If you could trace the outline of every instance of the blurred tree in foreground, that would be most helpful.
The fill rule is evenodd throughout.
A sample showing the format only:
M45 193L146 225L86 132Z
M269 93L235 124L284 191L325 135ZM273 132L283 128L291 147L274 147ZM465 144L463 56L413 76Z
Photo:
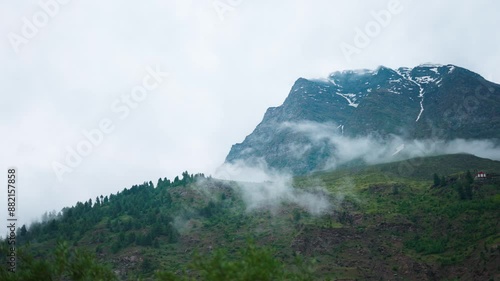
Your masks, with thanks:
M116 276L109 267L104 264L97 261L93 255L87 252L78 250L69 250L67 243L59 243L52 255L53 258L49 259L36 258L29 254L26 248L17 248L17 264L15 273L9 272L6 265L0 266L0 280L5 281L29 281L62 280L85 281L101 281L116 280ZM8 248L5 242L0 245L0 255L7 256Z
M294 266L294 270L285 269L285 264L275 258L270 250L258 247L253 243L249 243L246 248L240 252L240 257L236 259L229 256L226 251L220 250L215 251L210 257L196 256L194 260L189 267L198 276L186 277L186 272L182 272L182 277L171 272L158 272L156 276L159 281L188 281L192 280L219 281L251 281L258 280L262 281L271 280L314 280L312 276L312 270L306 266L302 260L297 258Z
M189 265L190 273L183 272L181 277L171 272L156 272L156 279L160 281L189 281L193 280L220 281L228 280L237 281L295 280L300 281L313 280L312 270L298 257L294 265L285 268L285 264L276 258L269 249L256 247L254 243L250 242L245 249L239 252L238 258L234 258L225 251L219 249L209 256L195 256L194 260ZM92 254L78 249L70 250L65 241L57 246L49 259L37 258L28 253L28 249L24 247L17 250L17 267L15 273L9 272L6 266L0 267L0 281L45 281L62 280L85 281L100 281L117 280L117 276L113 272L110 267L96 260ZM0 246L0 254L6 257L8 249L4 241Z

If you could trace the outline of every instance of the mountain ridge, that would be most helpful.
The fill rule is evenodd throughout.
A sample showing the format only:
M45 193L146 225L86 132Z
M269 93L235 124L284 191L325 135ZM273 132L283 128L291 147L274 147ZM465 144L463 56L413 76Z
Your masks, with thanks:
M469 139L500 139L500 85L486 80L480 75L464 68L453 65L436 65L424 64L412 68L402 67L395 69L381 66L374 70L348 70L334 72L324 79L297 79L282 105L269 108L255 130L240 143L233 145L224 163L233 163L237 161L252 161L259 158L263 159L274 169L290 168L296 174L306 173L322 168L324 160L334 155L334 148L325 145L319 146L313 145L307 136L283 128L283 124L293 122L313 122L335 126L338 134L349 137L374 136L385 138L394 135L407 139L439 139L450 140L458 138ZM291 147L304 147L307 151L302 162L290 156Z

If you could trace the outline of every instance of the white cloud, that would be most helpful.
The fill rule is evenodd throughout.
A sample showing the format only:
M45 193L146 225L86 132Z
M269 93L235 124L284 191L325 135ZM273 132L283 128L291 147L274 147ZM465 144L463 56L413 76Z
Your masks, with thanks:
M435 138L412 140L401 136L391 135L383 138L379 138L371 136L347 137L340 134L337 125L332 123L320 123L308 121L302 122L286 122L280 125L278 129L288 129L301 134L307 138L310 144L318 146L328 146L333 148L335 152L333 156L326 160L326 164L321 168L327 170L332 169L354 160L362 160L366 163L373 164L392 162L417 157L461 153L466 153L475 155L479 157L487 158L500 161L500 147L496 140L483 139L473 140L458 139L450 140L439 139L437 136ZM293 143L289 153L295 153L299 155L303 152L296 150Z
M322 182L317 181L306 187L306 190L298 189L293 187L293 175L284 171L279 171L268 167L266 162L261 159L254 159L254 161L237 161L231 164L227 163L218 168L216 172L215 177L228 180L235 180L237 185L237 189L241 191L243 199L249 212L255 211L268 210L275 213L282 209L284 203L294 203L314 215L318 215L323 214L328 211L333 207L329 195ZM345 194L342 191L334 196L339 200L340 193Z

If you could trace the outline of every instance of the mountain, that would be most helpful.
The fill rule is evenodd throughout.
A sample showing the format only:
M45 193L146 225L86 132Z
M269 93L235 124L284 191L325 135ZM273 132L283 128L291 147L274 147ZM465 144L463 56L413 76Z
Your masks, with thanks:
M133 186L117 193L75 204L47 217L46 221L18 229L16 245L18 262L17 274L6 273L7 266L0 267L0 280L114 280L109 273L121 280L152 280L157 271L157 280L498 280L499 249L500 179L500 162L463 154L453 154L324 172L295 178L289 188L295 192L307 192L300 202L294 202L290 196L283 196L251 210L249 201L258 199L254 192L269 197L271 191L277 192L276 182L248 183L225 181L187 173L173 181L165 179ZM313 195L319 192L331 205L320 213L313 214L300 204L307 201L317 205ZM466 172L478 169L494 177L474 181ZM291 278L290 273L305 271L310 270L310 278ZM410 163L415 167L414 173L401 173L399 168ZM9 246L4 239L0 244L0 254L7 257ZM90 255L80 256L83 251L95 255L99 262L91 262ZM295 265L299 256L303 261L302 268ZM64 247L56 247L59 241L64 241ZM60 267L67 268L68 273L61 273ZM287 276L281 275L281 263ZM437 185L433 178L434 173L439 179ZM224 278L229 271L235 276ZM255 246L265 251L255 250Z
M375 70L362 70L334 72L325 79L297 79L282 106L269 108L265 114L263 120L243 142L233 145L226 159L225 163L248 162L263 159L271 168L288 169L297 175L324 169L327 165L328 159L336 155L336 147L328 143L327 136L338 135L352 138L369 136L382 139L395 135L400 136L405 139L435 139L450 140L459 138L466 139L500 139L500 85L488 81L479 75L464 68L452 65L430 65L426 64L411 68L404 67L393 69L382 66ZM307 125L315 124L315 132L307 134ZM326 137L317 137L323 133Z

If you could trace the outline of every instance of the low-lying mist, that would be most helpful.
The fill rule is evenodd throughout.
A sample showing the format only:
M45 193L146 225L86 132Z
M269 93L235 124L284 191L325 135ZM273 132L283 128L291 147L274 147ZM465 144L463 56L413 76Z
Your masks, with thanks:
M300 134L306 137L311 145L324 145L325 142L336 151L333 156L328 159L324 166L323 170L331 170L345 163L355 160L361 160L367 164L376 164L397 161L416 157L460 153L466 153L475 155L479 157L500 160L500 146L497 140L469 140L463 139L445 140L436 138L432 139L424 139L412 140L396 135L391 135L383 138L371 136L355 137L351 137L345 136L340 133L336 124L330 123L303 122L295 123L285 122L279 127L282 129L287 129ZM292 144L293 148L288 151L296 151L296 144Z
M497 140L476 140L456 139L452 140L434 139L424 139L412 140L396 135L392 135L382 138L373 136L353 137L344 136L337 125L332 123L301 122L297 123L286 122L276 127L280 130L289 130L301 136L301 142L294 142L283 144L287 146L287 155L295 159L303 159L309 150L319 146L327 146L331 153L321 166L321 170L333 170L344 164L355 161L370 165L398 161L418 157L448 154L463 153L473 154L479 157L500 160L500 147ZM249 211L264 208L276 210L284 203L289 202L297 204L312 214L322 214L341 202L344 196L352 193L353 184L347 179L345 185L341 187L336 187L336 194L329 194L324 187L323 183L318 180L305 189L297 189L292 186L293 174L287 170L280 170L270 167L263 157L240 160L222 165L215 173L215 177L224 179L237 181ZM302 141L306 138L307 142Z
M319 215L329 210L331 204L326 191L319 181L305 190L293 188L293 176L290 172L276 170L268 167L267 163L262 159L254 159L251 164L245 161L240 161L230 164L225 164L219 168L215 176L217 178L237 181L238 186L242 193L243 200L246 204L248 211L259 210L265 209L275 213L283 203L294 203L301 207L313 215Z

